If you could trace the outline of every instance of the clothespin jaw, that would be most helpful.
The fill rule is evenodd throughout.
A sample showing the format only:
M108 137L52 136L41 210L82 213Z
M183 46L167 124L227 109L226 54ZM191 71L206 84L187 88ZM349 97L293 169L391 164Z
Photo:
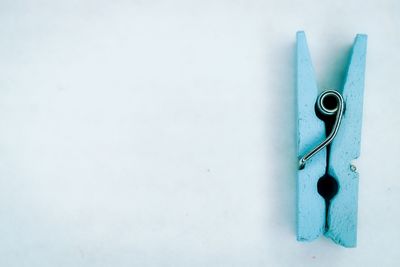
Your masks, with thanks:
M300 163L297 178L297 239L301 241L311 241L323 234L337 243L346 247L356 247L357 232L357 209L358 187L358 174L352 164L353 159L358 158L360 150L361 124L367 36L357 34L350 57L347 74L342 93L336 92L344 103L344 110L337 126L334 138L323 146L307 160L305 166ZM318 89L304 32L297 32L297 39L296 70L297 76L296 80L297 94L297 125L298 133L297 138L298 156L301 157L320 144L324 143L328 129L327 124L317 116ZM321 177L331 178L336 186L333 197L328 199L320 194L320 185Z

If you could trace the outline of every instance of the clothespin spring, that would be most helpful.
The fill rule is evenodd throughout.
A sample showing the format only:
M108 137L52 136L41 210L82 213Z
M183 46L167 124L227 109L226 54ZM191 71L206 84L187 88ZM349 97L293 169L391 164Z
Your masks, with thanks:
M342 95L338 92L334 90L327 90L322 93L319 96L316 103L316 108L319 113L323 116L332 116L336 113L335 123L334 121L333 127L330 133L326 139L313 149L302 157L299 161L299 169L303 169L307 161L321 150L332 142L336 135L338 131L339 127L341 123L344 110L344 101Z

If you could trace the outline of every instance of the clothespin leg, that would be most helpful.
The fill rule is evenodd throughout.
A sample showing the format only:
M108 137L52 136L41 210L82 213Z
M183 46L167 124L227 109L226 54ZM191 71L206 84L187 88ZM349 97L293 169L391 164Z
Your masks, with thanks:
M330 211L328 217L328 231L324 234L337 243L347 247L355 247L357 242L357 218L358 196L358 186L359 176L355 168L352 164L353 160L359 157L360 151L360 144L362 113L366 56L367 35L357 35L353 47L350 59L347 75L342 94L345 102L345 110L342 123L337 135L331 145L331 149L329 161L329 173L337 179L339 186L338 194L331 200Z
M310 148L314 147L322 141L325 137L325 127L323 121L317 118L315 112L315 103L318 96L318 90L313 68L304 32L297 32L297 50L296 55L297 71L296 83L297 93L297 138L297 155L304 155ZM325 220L325 203L323 198L318 194L317 187L317 183L320 177L325 173L326 163L326 149L324 149L308 161L304 169L298 171L297 182L297 239L300 241L310 241L316 239L324 232Z

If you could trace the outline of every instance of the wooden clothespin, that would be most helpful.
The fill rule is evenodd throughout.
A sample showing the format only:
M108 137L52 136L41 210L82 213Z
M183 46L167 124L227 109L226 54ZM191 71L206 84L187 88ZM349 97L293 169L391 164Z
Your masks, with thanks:
M351 161L359 157L360 147L362 112L367 36L362 34L356 36L351 53L346 77L341 90L327 90L318 95L318 89L304 32L297 32L297 118L298 128L297 140L299 163L299 168L297 178L297 240L302 241L311 241L323 234L344 247L355 247L357 239L357 224L358 190L359 175Z

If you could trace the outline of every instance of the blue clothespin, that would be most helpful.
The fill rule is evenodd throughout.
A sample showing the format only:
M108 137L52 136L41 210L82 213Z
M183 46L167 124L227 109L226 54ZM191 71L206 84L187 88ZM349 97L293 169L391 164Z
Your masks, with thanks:
M358 34L355 39L350 57L347 73L342 90L338 91L328 90L318 95L318 89L304 32L297 32L297 114L298 130L297 141L299 161L299 168L297 178L297 240L302 241L311 241L323 234L344 247L355 247L357 238L357 225L358 185L359 175L351 161L359 157L360 148L361 127L367 35Z

